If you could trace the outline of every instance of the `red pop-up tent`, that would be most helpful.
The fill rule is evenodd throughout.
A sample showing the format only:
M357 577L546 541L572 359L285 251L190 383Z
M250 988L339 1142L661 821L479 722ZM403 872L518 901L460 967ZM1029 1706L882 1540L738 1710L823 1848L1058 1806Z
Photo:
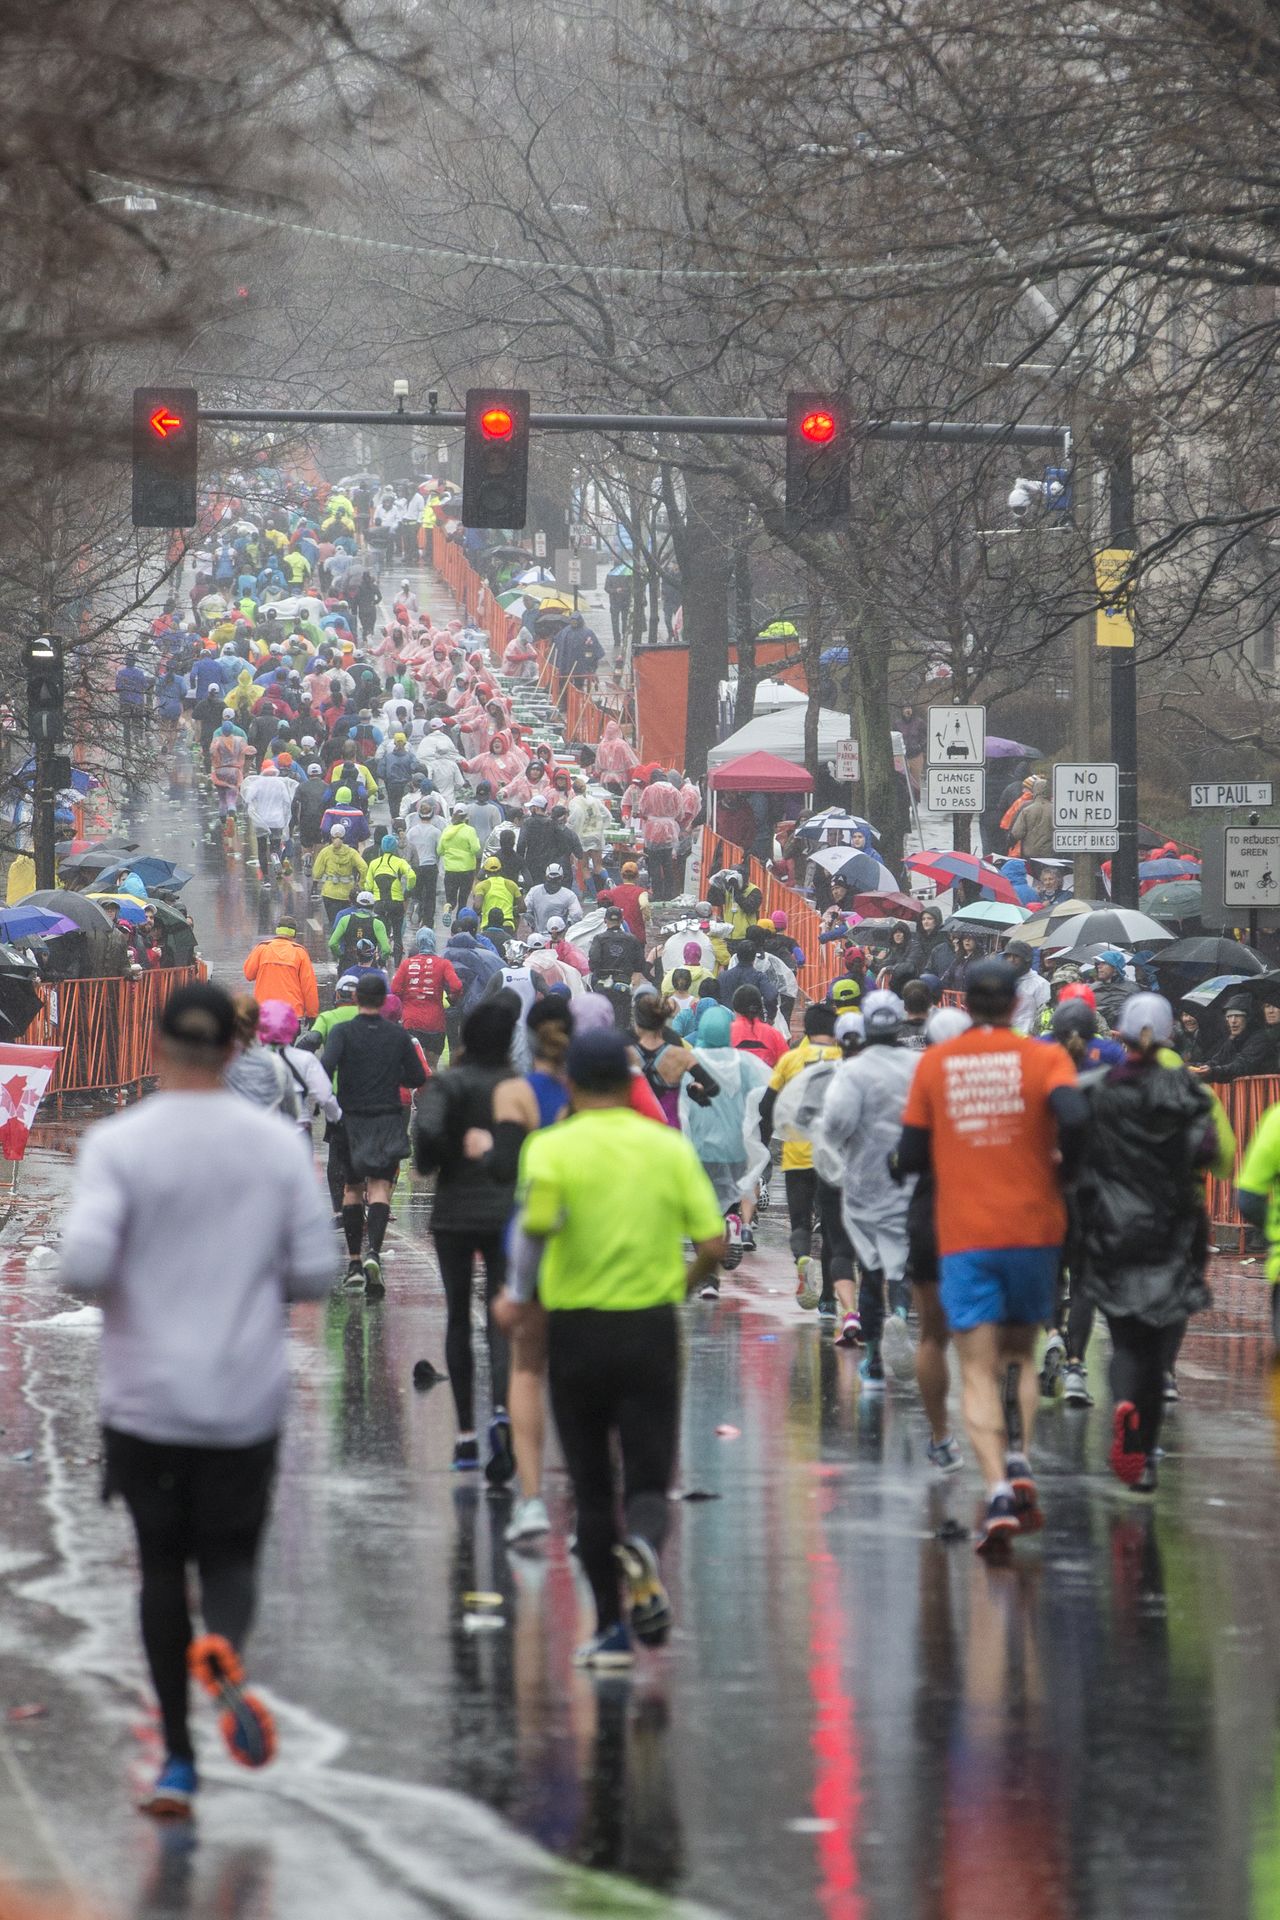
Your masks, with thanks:
M720 791L748 791L764 793L793 793L813 789L813 778L805 768L765 751L756 751L715 769L709 776L710 788Z

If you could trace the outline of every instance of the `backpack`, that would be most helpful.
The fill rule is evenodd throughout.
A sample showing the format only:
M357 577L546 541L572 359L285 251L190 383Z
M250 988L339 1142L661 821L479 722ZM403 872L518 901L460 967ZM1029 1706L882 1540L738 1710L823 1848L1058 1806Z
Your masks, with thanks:
M395 876L384 868L373 875L377 899L383 908L389 908L394 904L393 897L393 887L395 883Z

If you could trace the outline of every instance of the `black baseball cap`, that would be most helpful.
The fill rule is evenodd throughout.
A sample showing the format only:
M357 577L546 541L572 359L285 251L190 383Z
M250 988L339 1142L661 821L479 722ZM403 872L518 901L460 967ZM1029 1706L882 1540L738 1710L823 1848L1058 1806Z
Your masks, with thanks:
M565 1062L568 1079L572 1085L588 1093L603 1093L619 1091L629 1086L630 1066L626 1041L619 1032L597 1031L580 1035L570 1043Z
M178 988L162 1006L157 1022L158 1030L164 1037L184 1046L208 1049L211 1053L230 1050L236 1031L236 1011L231 997L222 989L208 982L201 982Z

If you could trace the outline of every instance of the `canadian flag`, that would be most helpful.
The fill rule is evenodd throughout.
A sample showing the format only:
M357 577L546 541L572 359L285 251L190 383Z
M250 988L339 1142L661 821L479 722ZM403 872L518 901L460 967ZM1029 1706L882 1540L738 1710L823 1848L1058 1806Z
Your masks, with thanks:
M62 1050L56 1047L35 1047L0 1043L0 1149L6 1162L23 1160L30 1130Z

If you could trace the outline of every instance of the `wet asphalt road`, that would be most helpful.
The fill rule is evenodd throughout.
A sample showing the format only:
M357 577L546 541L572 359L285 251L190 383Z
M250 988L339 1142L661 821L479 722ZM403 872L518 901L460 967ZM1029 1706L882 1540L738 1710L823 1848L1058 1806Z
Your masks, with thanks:
M97 1500L93 1318L57 1292L42 1250L55 1240L79 1122L41 1128L0 1253L0 1715L30 1704L44 1714L0 1721L0 1854L32 1873L76 1881L120 1914L298 1920L344 1915L723 1914L750 1920L1003 1920L1280 1915L1277 1744L1280 1685L1280 1416L1257 1268L1215 1261L1218 1304L1187 1339L1158 1505L1143 1508L1105 1473L1105 1412L1045 1411L1037 1454L1049 1524L1004 1572L935 1537L943 1519L974 1517L977 1481L933 1476L913 1393L860 1396L852 1357L836 1352L792 1303L784 1235L776 1214L717 1306L691 1304L680 1484L715 1496L677 1506L668 1566L679 1626L666 1653L644 1657L632 1685L593 1686L569 1666L589 1619L565 1544L571 1521L563 1473L548 1477L555 1532L543 1555L510 1556L500 1540L507 1504L451 1476L448 1388L414 1392L413 1361L442 1361L444 1310L427 1238L428 1200L415 1184L397 1193L385 1303L338 1299L294 1312L293 1404L251 1662L282 1728L280 1763L252 1780L223 1761L210 1715L200 1723L206 1788L194 1835L156 1833L129 1805L158 1755L133 1617L132 1555L124 1517ZM189 895L207 957L226 981L277 904L240 860L200 841L198 802L185 781L147 805L146 843L200 865ZM501 1594L500 1627L470 1630L466 1594ZM1092 1383L1101 1396L1104 1353L1095 1342Z

